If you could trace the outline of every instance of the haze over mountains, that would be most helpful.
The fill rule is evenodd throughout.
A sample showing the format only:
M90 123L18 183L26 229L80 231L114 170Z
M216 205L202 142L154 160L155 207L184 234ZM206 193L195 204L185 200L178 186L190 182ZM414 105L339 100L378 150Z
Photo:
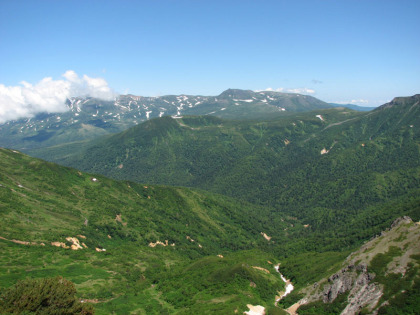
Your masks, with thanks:
M51 114L28 121L9 122L0 126L1 144L14 150L1 149L0 200L1 213L0 228L1 263L0 283L3 289L28 276L39 278L61 274L76 284L79 300L92 302L99 314L116 313L187 314L242 313L259 304L267 314L285 314L283 309L300 305L299 314L351 314L379 312L385 314L415 314L419 301L419 268L420 172L420 95L400 97L367 113L330 105L308 96L270 92L228 90L216 97L192 96L166 96L158 98L121 97L117 102L104 102L93 99L69 99L70 112L58 115ZM276 268L294 285L294 291L280 300L286 285ZM20 149L71 168L36 159L20 153L14 149Z

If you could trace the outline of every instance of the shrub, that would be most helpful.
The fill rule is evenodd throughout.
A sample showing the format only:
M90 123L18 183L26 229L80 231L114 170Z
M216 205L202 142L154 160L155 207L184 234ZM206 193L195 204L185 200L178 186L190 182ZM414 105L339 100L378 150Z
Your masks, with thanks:
M87 304L83 304L75 298L76 290L74 284L69 281L59 276L54 278L32 279L27 279L19 281L12 287L4 291L0 297L0 308L1 312L15 314L25 313L46 314L82 314L86 315L90 314L94 314L94 310L92 306Z

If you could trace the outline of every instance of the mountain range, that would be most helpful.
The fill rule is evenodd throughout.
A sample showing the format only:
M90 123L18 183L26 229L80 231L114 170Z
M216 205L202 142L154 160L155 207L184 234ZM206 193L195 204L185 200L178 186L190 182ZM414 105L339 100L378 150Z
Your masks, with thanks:
M376 107L363 106L352 104L346 104L328 103L334 107L345 107L353 110L360 111L370 111L375 109Z
M298 112L333 107L313 97L299 94L283 93L267 91L255 92L248 90L229 89L217 96L172 95L159 97L146 97L130 95L121 95L113 101L104 101L99 99L74 97L67 101L68 111L63 113L44 113L32 118L6 122L0 126L0 146L18 149L27 152L32 149L86 140L113 133L119 132L152 118L167 116L198 115L210 115L230 119L256 119L283 116L288 113Z

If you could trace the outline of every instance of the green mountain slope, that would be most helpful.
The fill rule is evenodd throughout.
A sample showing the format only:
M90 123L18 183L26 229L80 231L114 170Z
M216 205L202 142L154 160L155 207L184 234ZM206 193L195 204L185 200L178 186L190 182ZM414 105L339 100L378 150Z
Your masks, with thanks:
M342 109L331 109L311 113L288 116L284 119L261 122L230 121L210 116L177 118L165 117L149 121L114 136L93 142L79 155L70 148L63 154L54 154L53 148L47 151L38 151L39 156L58 162L95 172L99 172L115 178L125 178L136 181L208 188L215 177L221 174L225 176L234 171L234 168L252 159L258 162L252 167L257 167L259 176L269 171L268 167L275 167L274 161L267 161L272 165L258 165L259 159L276 160L281 157L285 162L290 147L304 141L330 124L350 119L361 114ZM322 120L316 116L321 113ZM60 146L57 151L65 149Z
M267 260L275 261L273 256L257 249L271 246L261 234L262 229L268 233L276 230L265 218L263 209L220 196L188 189L142 185L129 182L117 182L101 176L92 175L35 159L11 150L0 149L0 162L2 171L0 175L0 287L5 288L26 277L40 278L61 275L75 283L81 299L93 302L99 314L107 314L114 311L121 315L134 311L144 313L168 313L183 312L199 300L204 302L199 309L205 313L214 310L238 309L245 310L247 303L268 304L274 296L284 285L274 269L268 274L252 267L269 268ZM200 289L204 285L208 290L193 291L173 299L175 292L180 289L185 290L193 286ZM205 278L200 264L211 266ZM225 274L229 276L222 286L217 279ZM219 306L218 299L229 302ZM257 287L249 286L249 282L258 283ZM184 278L181 286L178 280Z
M418 195L392 201L375 208L371 206L360 218L353 218L352 231L344 239L348 244L343 243L343 234L349 230L335 230L334 238L330 235L331 229L313 229L284 212L241 202L222 196L184 188L142 185L124 181L120 182L35 159L12 150L0 149L0 164L3 171L0 175L0 293L20 279L62 276L75 283L80 301L92 303L98 314L119 314L136 313L159 314L203 314L245 312L248 304L264 306L268 314L280 312L279 308L274 306L275 295L284 290L284 283L274 266L279 262L281 272L294 283L297 292L279 303L283 307L301 297L301 288L339 270L343 260L355 244L374 235L387 219L405 212L420 216ZM381 252L392 250L391 245L400 243L402 250L397 254L406 257L417 254L406 243L414 241L408 230L398 230L400 234L393 234L379 243ZM406 259L407 277L399 282L398 290L409 290L398 293L408 300L417 287L408 285L406 279L417 279L417 266ZM359 253L372 252L370 263L375 262L373 268L383 268L388 256L375 258L379 250L364 246ZM395 277L381 278L375 279L386 288ZM361 260L362 256L352 253L352 260ZM302 309L311 309L312 303ZM389 297L393 291L386 291Z
M325 235L317 245L326 247L329 242L332 249L348 246L378 231L379 225L384 228L398 215L418 216L418 208L412 207L418 200L420 181L419 120L419 95L408 98L399 98L371 112L366 113L354 112L344 109L332 109L288 116L281 119L262 122L227 121L212 117L187 117L175 119L169 117L153 120L98 142L91 146L79 156L74 155L60 161L90 171L101 172L109 176L143 182L158 183L196 187L228 195L257 204L270 207L274 213L280 213L296 218L301 225L309 225L311 231ZM399 206L391 207L392 202Z

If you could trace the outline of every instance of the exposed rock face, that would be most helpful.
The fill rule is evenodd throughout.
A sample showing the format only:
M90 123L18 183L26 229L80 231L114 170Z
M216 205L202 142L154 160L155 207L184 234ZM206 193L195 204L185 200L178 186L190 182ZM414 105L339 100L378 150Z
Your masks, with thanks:
M397 226L402 223L408 224L412 222L413 222L411 218L407 216L402 216L404 217L400 217L395 220L394 221L391 226L391 229Z
M349 265L341 270L341 271L331 276L328 280L329 285L325 285L323 292L323 302L328 303L332 302L336 299L338 295L349 291L348 304L341 314L346 315L355 314L360 311L363 307L368 306L368 308L373 308L377 303L382 295L382 289L378 284L370 283L374 278L376 274L368 273L367 266L366 264L361 264L357 265Z
M382 288L378 285L374 283L369 284L367 283L361 286L356 286L351 290L350 295L348 299L348 303L346 307L341 314L344 315L358 314L363 307L367 306L369 310L372 310L377 304L383 293Z

